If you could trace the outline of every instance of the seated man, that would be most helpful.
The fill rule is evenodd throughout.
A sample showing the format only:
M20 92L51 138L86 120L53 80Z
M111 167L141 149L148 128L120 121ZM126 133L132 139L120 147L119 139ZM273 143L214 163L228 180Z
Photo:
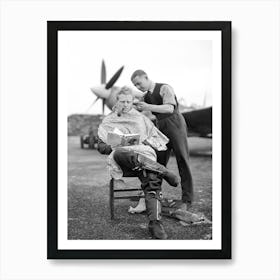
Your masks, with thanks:
M156 154L155 150L165 150L168 142L168 138L158 130L150 120L142 114L133 108L133 97L132 92L129 88L123 87L117 96L117 103L112 113L105 117L99 127L98 132L99 141L98 146L98 150L103 154L109 154L108 161L109 172L112 178L119 179L123 176L131 175L136 176L140 179L142 188L145 195L146 208L149 221L148 229L154 239L166 239L167 235L161 222L161 201L162 197L161 188L162 178L166 180L170 185L176 187L179 183L178 177L162 165L156 162ZM135 134L139 135L139 143L112 146L108 145L109 141L109 137L116 129L124 134Z

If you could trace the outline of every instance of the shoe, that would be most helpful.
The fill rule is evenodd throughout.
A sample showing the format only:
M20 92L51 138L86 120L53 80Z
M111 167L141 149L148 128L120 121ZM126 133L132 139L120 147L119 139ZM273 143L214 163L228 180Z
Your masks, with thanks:
M154 220L156 221L150 221L148 227L149 231L151 234L153 239L160 239L164 240L168 237L162 224L159 220Z
M164 178L168 183L170 185L174 187L177 187L179 184L180 183L178 178L173 172L169 170L165 167L157 162L152 160L145 156L138 154L138 161L143 169L146 169L160 174L162 178Z

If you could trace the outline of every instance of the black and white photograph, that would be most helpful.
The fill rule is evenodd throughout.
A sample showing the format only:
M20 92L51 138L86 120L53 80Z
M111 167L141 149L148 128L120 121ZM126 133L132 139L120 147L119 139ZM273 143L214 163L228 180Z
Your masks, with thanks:
M211 280L280 279L279 261L280 211L280 124L280 0L208 1L179 0L123 1L69 0L59 1L1 0L0 5L0 255L0 279L136 280L144 279L163 280Z
M57 135L49 130L50 148L54 153L50 142L57 143L57 165L50 166L49 175L57 169L57 174L51 180L56 186L49 184L48 215L57 217L57 223L49 221L48 247L64 253L73 250L76 257L91 257L90 252L97 250L130 251L137 250L153 252L157 258L156 252L166 250L165 258L180 258L176 251L186 252L184 258L230 258L230 221L231 215L230 192L230 117L230 22L211 23L203 22L180 22L174 23L138 22L48 22L48 110L57 112L56 118L49 116L49 127L57 125ZM56 242L52 243L53 230L57 231ZM57 205L53 208L53 198L57 193ZM51 153L49 161L54 159L56 155ZM75 250L79 250L80 255L75 254ZM83 250L89 252L83 256ZM229 155L225 161L224 154Z

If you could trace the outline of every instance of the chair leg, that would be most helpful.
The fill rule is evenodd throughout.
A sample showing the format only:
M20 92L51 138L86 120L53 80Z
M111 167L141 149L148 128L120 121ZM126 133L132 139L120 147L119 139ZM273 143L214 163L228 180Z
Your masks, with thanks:
M110 181L109 186L109 200L110 208L111 220L115 219L114 218L114 180L113 177Z

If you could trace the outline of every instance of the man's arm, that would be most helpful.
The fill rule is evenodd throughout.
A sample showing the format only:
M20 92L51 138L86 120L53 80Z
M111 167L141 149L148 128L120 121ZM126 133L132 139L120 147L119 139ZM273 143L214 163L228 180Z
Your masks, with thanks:
M175 97L175 93L172 87L168 85L163 85L160 90L160 94L163 100L163 104L169 104L174 106L175 108L177 105L176 99Z
M147 110L148 110L152 112L161 113L173 113L174 109L174 106L170 104L157 105L149 104L145 103L146 102L142 102L140 103L144 103L142 108L146 108L141 110ZM141 109L141 107L139 108Z
M110 145L108 145L105 143L99 138L98 139L98 148L97 148L100 153L103 154L109 155L112 151L112 149Z

